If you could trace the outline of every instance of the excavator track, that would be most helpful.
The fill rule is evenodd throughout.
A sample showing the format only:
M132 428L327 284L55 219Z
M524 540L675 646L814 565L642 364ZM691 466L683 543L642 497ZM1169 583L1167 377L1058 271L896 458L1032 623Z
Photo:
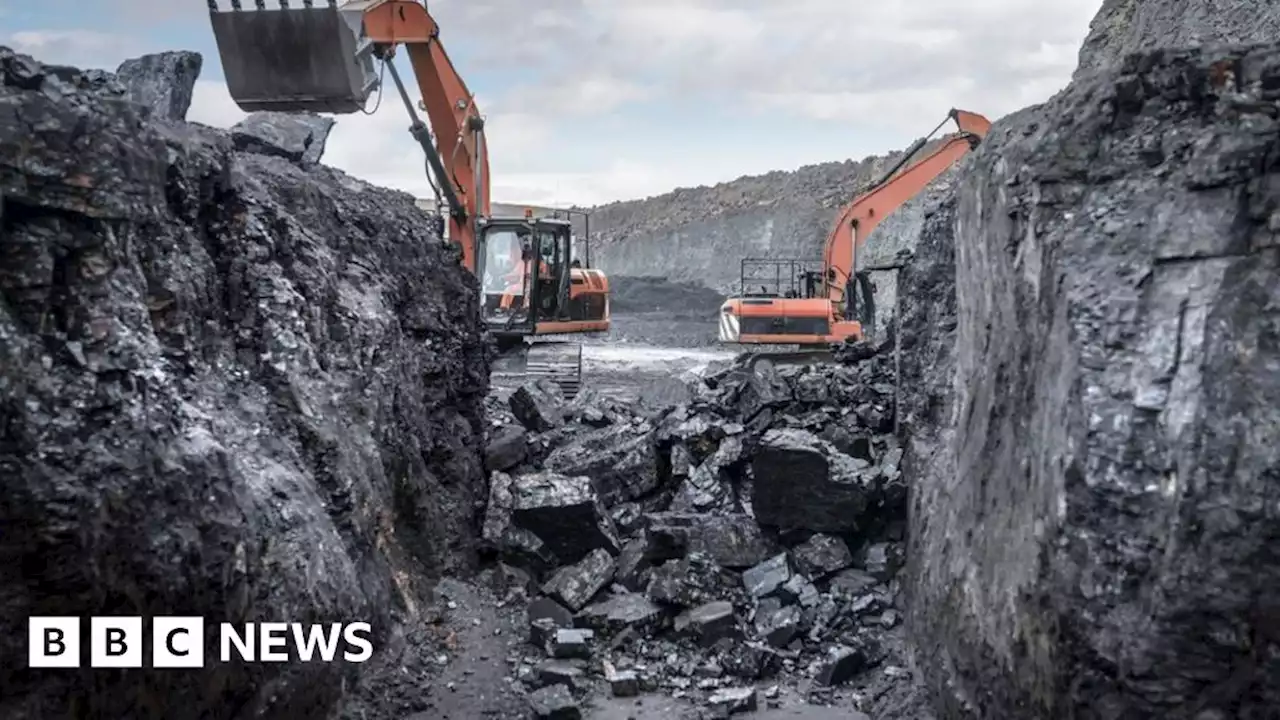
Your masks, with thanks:
M787 349L763 349L744 352L737 356L737 362L741 365L754 369L766 370L772 367L787 365L806 365L832 362L835 358L830 347L815 347L813 348Z
M502 349L499 358L494 362L492 378L498 385L514 389L525 382L540 378L549 379L557 385L566 399L573 399L581 390L582 349L580 344L569 342L539 342L531 345L523 343Z
M525 372L528 379L546 378L551 380L559 387L565 398L571 400L577 396L581 389L582 361L582 344L567 342L536 343L529 347L526 354L526 365Z

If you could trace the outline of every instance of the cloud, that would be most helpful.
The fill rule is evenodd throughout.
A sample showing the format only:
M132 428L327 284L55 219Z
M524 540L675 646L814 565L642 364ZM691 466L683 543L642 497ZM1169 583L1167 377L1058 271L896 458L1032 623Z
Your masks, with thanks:
M841 159L896 149L935 125L952 106L996 117L1047 98L1070 79L1088 23L1102 0L1058 0L1049 4L1016 0L903 0L893 3L860 3L838 0L431 0L428 6L441 25L441 38L486 113L495 200L515 202L597 202L658 193L672 188L732 179L742 174L795 167L803 159ZM95 0L110 8L113 25L73 31L27 28L10 36L6 42L45 61L111 68L129 56L184 40L204 43L205 77L197 86L189 118L225 128L243 117L222 85L203 3L160 0ZM407 132L408 118L390 90L376 115L341 115L329 143L325 161L365 179L428 195L422 155Z
M16 51L39 58L42 62L88 68L101 68L114 70L121 61L138 52L140 45L135 39L122 35L82 29L66 30L29 30L15 32L0 40L0 44L6 44Z
M565 71L662 88L669 97L733 98L746 109L826 121L863 121L878 113L889 123L918 114L921 103L909 102L905 112L893 103L927 94L936 95L933 113L966 99L977 109L999 115L1017 109L1030 88L1061 87L1074 69L1077 49L1100 0L1062 0L1052 3L1030 3L1023 0L980 0L959 4L943 0L911 0L879 4L827 0L648 0L644 2L566 1L555 3L556 17L574 17L576 22L564 22L553 43L542 37L519 54ZM449 37L467 37L490 50L481 56L501 55L497 48L513 44L501 30L486 34L481 24L503 16L520 17L516 0L491 0L482 4L486 10L452 14L455 25L443 25ZM528 97L571 83L559 75L554 83L536 84L527 90ZM457 2L440 4L453 13Z

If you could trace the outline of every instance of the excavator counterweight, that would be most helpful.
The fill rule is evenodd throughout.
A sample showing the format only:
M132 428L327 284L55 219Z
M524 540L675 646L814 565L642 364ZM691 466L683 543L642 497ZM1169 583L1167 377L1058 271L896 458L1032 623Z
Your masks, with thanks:
M260 111L350 113L362 110L379 83L372 44L363 31L363 3L346 3L340 8L336 0L309 0L298 7L289 6L289 0L281 0L279 8L267 8L264 0L258 0L256 9L244 9L240 0L227 3L226 9L220 9L216 0L209 0L210 19L230 95L240 108L248 112Z

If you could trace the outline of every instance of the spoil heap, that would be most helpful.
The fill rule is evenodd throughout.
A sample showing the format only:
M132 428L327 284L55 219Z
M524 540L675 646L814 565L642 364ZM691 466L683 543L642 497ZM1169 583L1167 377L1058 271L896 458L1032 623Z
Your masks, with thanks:
M518 593L527 593L531 652L514 660L516 673L534 690L534 707L559 707L596 680L607 681L618 696L654 689L695 698L723 711L761 705L801 686L819 703L836 689L908 681L900 651L897 571L902 566L907 490L898 467L903 452L894 435L894 387L891 356L857 347L844 365L752 369L738 362L695 379L690 402L647 416L586 393L565 404L551 384L525 384L510 397L508 413L494 406L486 466L493 473L483 536Z
M471 562L473 494L484 484L480 451L488 368L476 309L477 288L409 195L374 188L333 169L238 149L230 133L181 121L191 87L166 87L164 78L138 78L148 66L194 83L189 57L134 63L124 85L108 73L53 67L0 48L0 475L5 479L0 514L0 610L14 621L33 615L200 615L212 622L372 622L382 648L400 608L413 607L430 576ZM138 717L142 708L190 717L329 717L360 666L348 663L219 663L186 673L143 670L35 673L27 670L25 630L0 638L0 717ZM207 652L217 657L217 636L208 632Z

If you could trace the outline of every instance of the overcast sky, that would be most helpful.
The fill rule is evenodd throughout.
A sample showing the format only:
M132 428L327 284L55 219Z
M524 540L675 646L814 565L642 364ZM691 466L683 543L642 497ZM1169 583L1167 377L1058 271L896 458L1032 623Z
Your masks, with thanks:
M996 117L1045 99L1065 85L1075 65L1078 47L1101 0L894 0L883 5L855 0L432 0L427 4L441 25L441 39L486 114L495 201L584 205L638 197L818 162L862 157L900 148L935 126L952 105ZM203 0L0 0L0 42L49 62L113 69L128 56L169 49L194 49L204 54L205 66L188 119L226 127L243 116L227 95ZM408 121L400 104L386 101L374 116L342 115L330 141L324 161L370 181L427 196L421 154L407 132Z

